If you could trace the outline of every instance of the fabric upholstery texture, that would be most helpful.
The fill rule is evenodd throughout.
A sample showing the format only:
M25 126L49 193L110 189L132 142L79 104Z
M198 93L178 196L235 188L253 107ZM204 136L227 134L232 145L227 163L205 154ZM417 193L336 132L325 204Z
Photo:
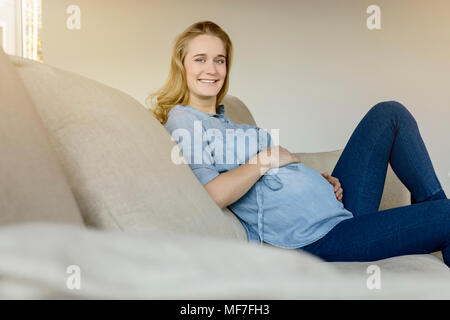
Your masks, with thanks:
M83 221L62 169L50 145L47 133L36 111L32 101L16 71L0 47L0 178L0 225L13 223L37 221L50 221L80 225L84 225Z
M450 274L446 265L431 255L414 255L392 258L368 263L327 263L305 252L286 250L217 238L189 235L173 235L169 238L158 229L153 234L138 235L112 230L93 230L70 226L56 226L52 224L23 224L4 228L0 234L0 297L4 299L205 299L450 299ZM65 272L69 265L79 266L81 274L81 290L69 290L66 285L69 275ZM380 290L369 289L367 283L373 275L366 271L371 264L380 267ZM9 245L10 239L18 239Z
M226 95L221 103L225 105L225 115L230 119L237 124L242 124L257 125L252 115L244 103L238 98L230 95Z

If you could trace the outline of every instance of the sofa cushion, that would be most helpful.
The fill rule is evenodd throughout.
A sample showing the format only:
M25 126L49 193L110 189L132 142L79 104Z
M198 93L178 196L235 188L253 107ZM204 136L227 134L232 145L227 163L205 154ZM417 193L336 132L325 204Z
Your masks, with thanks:
M46 131L25 88L16 71L0 47L0 182L0 224L5 224L38 221L48 221L83 225L83 221L61 167L50 145Z
M127 94L87 78L46 65L17 57L10 56L32 97L45 126L49 132L52 144L66 172L70 184L86 223L99 228L130 230L150 230L151 226L169 232L219 236L235 239L246 239L245 231L235 216L217 206L186 164L175 165L171 160L172 148L179 150L167 131L152 115L145 107Z
M82 229L75 226L58 226L34 223L0 228L0 298L7 299L233 299L450 299L450 274L446 265L430 255L411 255L369 263L331 263L324 262L305 252L236 242L223 239L202 237L191 235L174 235L167 237L158 230L151 234L139 235L119 232ZM81 290L68 290L67 283L74 276L65 272L73 263L80 268ZM373 264L380 267L380 290L371 290L367 285L372 276L368 271L368 266Z

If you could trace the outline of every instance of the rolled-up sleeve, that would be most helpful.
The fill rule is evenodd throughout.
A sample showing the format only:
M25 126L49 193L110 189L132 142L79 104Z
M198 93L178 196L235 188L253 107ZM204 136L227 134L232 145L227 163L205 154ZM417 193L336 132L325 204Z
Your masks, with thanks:
M205 185L220 174L216 167L210 148L208 146L208 142L203 137L205 132L201 123L201 119L190 113L176 110L178 112L173 112L164 126L180 149L185 160L194 174L203 186Z
M190 165L191 168L193 172L196 176L197 178L203 186L215 178L220 174L217 169L213 166L197 167L192 167L197 165Z

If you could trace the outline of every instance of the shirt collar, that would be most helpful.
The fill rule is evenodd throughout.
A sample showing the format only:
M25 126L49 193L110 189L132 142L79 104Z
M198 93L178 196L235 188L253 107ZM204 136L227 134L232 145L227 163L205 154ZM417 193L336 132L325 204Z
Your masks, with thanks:
M211 114L205 113L188 105L183 105L183 107L190 109L190 110L199 114L209 116L211 117L219 115L224 115L225 111L225 107L223 104L216 106L216 114Z
M216 113L219 114L224 115L225 111L225 107L222 103L222 105L218 105L216 108Z

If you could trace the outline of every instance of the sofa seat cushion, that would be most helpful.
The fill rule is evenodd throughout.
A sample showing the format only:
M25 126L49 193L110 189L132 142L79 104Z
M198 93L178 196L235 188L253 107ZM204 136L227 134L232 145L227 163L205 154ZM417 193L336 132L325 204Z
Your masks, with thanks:
M378 266L381 271L388 271L392 275L405 273L414 274L423 274L427 273L432 274L446 274L450 277L449 269L442 260L440 252L438 252L431 254L419 254L398 256L370 262L330 262L330 264L337 269L346 273L362 273L367 272L368 267L372 265Z
M188 235L172 235L168 238L158 230L151 234L138 235L111 230L102 231L72 226L57 226L50 224L24 224L0 228L0 266L2 274L0 281L0 297L8 299L207 299L450 299L450 274L447 267L431 261L433 257L409 256L403 265L404 269L397 268L393 259L380 266L380 290L371 289L366 285L372 275L366 272L366 264L354 263L352 268L342 270L333 263L326 263L305 252L286 250L217 238ZM68 280L76 280L75 268L71 274L65 273L69 266L78 266L81 290L68 290Z

